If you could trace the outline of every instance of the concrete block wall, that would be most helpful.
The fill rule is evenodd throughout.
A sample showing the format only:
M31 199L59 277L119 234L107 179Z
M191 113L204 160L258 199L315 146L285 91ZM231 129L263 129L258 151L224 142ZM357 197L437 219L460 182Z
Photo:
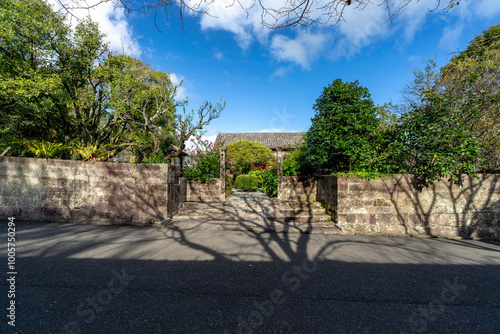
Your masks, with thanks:
M79 161L9 157L0 157L0 216L31 220L70 221L108 223L127 223L137 225L157 224L167 218L167 204L168 191L167 182L169 170L176 167L163 164L86 163ZM178 206L175 202L171 205Z
M336 220L338 225L344 232L381 233L396 235L410 235L452 237L470 237L500 239L500 175L480 175L480 178L464 177L461 187L444 179L427 188L420 191L414 188L411 183L411 175L396 175L389 178L366 180L353 177L347 178L324 177L318 180L318 200L336 207Z

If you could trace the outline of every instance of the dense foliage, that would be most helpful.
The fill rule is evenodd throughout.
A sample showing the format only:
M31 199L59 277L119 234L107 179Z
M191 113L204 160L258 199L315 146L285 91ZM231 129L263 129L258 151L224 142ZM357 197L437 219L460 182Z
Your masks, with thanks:
M307 149L303 157L296 151L285 159L283 167L284 175L298 175L299 160L314 168L314 172L344 174L348 172L370 176L386 173L412 173L414 184L420 187L427 186L446 176L459 183L462 174L473 175L477 172L500 172L500 90L497 85L500 80L499 62L500 58L500 26L494 26L472 41L467 49L451 59L449 63L437 72L435 62L429 61L424 70L414 70L415 80L403 89L403 102L399 105L373 106L367 90L356 83L344 83L338 79L325 89L314 106L315 116L306 137ZM390 111L399 113L399 117Z
M376 114L376 109L370 97L368 90L360 85L357 81L345 83L337 78L330 86L326 87L314 106L315 116L312 120L312 125L306 135L307 159L313 168L322 173L357 170L371 167L375 158L377 138L378 120Z
M214 106L207 102L198 110L203 120L198 122L189 112L187 117L179 117L176 108L186 106L187 100L176 101L178 85L173 83L167 73L156 71L148 65L137 59L113 53L109 48L97 24L89 19L81 21L73 28L65 20L64 16L55 12L44 0L0 0L0 151L11 145L10 155L32 155L25 144L50 142L70 148L58 154L63 158L79 158L106 159L127 148L132 152L131 160L138 162L156 155L173 144L179 144L183 149L184 142L178 143L177 134L184 141L213 119L218 117L224 107L221 103Z
M403 101L397 105L373 106L367 90L356 83L344 83L338 79L325 89L314 106L315 116L306 137L307 149L303 160L314 168L315 173L333 173L337 175L364 175L368 178L386 173L409 173L413 175L414 184L418 187L428 186L444 177L459 183L463 174L475 176L476 172L500 172L500 75L500 25L489 28L471 42L467 49L454 56L447 65L438 70L434 61L428 61L423 70L414 69L415 80L403 88ZM292 155L284 161L284 175L297 175L297 158Z
M249 171L248 175L252 175L256 176L259 184L259 187L261 187L262 175L262 171L264 168L264 166L256 167L255 166Z
M207 140L201 140L201 136L191 140L195 145L191 150L189 154L191 161L190 165L183 170L183 177L190 179L198 180L204 182L210 179L216 178L220 178L220 154L219 145L215 145Z
M274 165L267 168L262 171L261 185L262 191L266 194L271 197L277 197L278 187L277 167L278 166Z
M456 182L460 182L462 174L473 175L477 172L487 172L492 173L500 171L500 90L498 86L500 79L500 26L493 26L474 39L468 48L451 59L449 63L438 71L432 61L428 62L424 71L417 71L415 80L406 91L405 101L415 101L406 105L406 112L402 115L393 129L387 151L386 165L392 166L393 172L407 172L414 175L414 181L417 186L427 186L443 177L447 177Z
M244 175L240 175L236 177L235 186L235 188L240 189L244 191L251 192L257 191L258 189L258 181L257 176L253 175L245 174Z
M282 167L284 176L307 176L311 175L315 172L308 163L307 158L307 148L303 145L299 145L295 147L288 150L288 154L284 158Z
M442 87L440 96L448 101L453 101L451 112L456 115L455 126L459 126L460 130L469 134L478 141L479 151L474 162L477 168L483 172L500 172L500 88L498 84L500 80L500 25L495 25L484 31L482 35L476 37L465 50L454 57L440 71L441 77L438 83Z
M165 164L172 164L172 160L171 157L167 156L161 151L160 151L156 154L150 155L148 158L142 161L143 163L156 164L160 164L158 163Z
M230 168L233 168L235 175L247 174L254 166L260 166L273 163L276 161L272 150L260 143L249 141L238 141L227 145L227 151L232 160L227 162Z

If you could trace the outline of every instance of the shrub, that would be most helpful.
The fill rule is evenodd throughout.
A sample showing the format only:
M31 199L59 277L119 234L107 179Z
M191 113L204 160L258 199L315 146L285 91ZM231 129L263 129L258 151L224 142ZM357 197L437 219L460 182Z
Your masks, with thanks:
M249 141L239 141L237 142L228 144L227 147L228 156L231 158L227 162L232 170L234 170L235 175L247 174L254 166L260 166L276 162L272 150L260 143Z
M262 172L259 168L260 167L252 167L252 169L253 170L249 171L248 175L253 175L257 177L259 187L261 186Z
M151 155L146 159L142 161L142 163L155 164L161 164L159 163L166 164L171 164L171 158L169 157L165 157L164 153L161 151L154 155Z
M192 149L189 155L192 159L192 164L184 169L182 176L189 179L197 180L204 182L214 178L220 178L220 157L219 146L212 143L207 140L203 141L198 137L195 142L196 147Z
M20 142L16 142L16 144L19 144L25 147L32 153L37 157L42 158L53 158L60 157L61 154L68 149L68 148L61 143L56 143L48 142L44 140L40 141L36 140L27 140Z
M238 189L242 189L244 191L257 191L258 189L258 180L256 176L254 175L239 175L236 179L235 183L235 187Z
M271 197L276 197L278 192L277 166L272 166L262 172L262 191Z
M307 162L307 158L306 156L307 152L307 148L304 146L298 146L292 149L291 149L289 154L284 157L283 162L283 176L299 176L301 175L308 176L313 174L313 171L311 167Z
M100 147L97 145L91 145L83 146L75 145L72 150L84 160L82 161L90 161L93 163L97 161L105 161L110 157L114 155L114 151L108 150L109 145L105 145Z

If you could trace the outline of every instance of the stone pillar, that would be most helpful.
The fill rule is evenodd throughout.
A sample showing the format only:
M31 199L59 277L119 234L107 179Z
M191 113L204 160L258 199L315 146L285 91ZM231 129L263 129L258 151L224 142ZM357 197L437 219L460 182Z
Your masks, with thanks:
M178 210L183 199L181 198L180 189L180 167L172 165L161 165L166 166L167 172L167 218L171 219L175 215L178 213Z
M225 152L226 154L225 149L219 149L220 153L220 176L221 190L220 199L221 201L225 201L225 183L226 185L225 176Z
M172 159L172 163L173 165L179 167L180 169L181 163L181 157L173 157Z
M277 196L278 200L282 200L283 174L282 166L283 162L283 153L284 153L282 148L277 148L277 170L278 188L278 192Z

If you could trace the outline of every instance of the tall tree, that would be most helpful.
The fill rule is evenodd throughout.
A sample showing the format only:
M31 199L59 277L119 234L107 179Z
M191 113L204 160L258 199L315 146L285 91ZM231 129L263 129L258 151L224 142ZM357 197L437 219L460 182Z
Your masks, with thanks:
M307 151L307 159L319 172L340 172L364 169L370 169L375 157L377 130L379 123L376 112L377 112L367 88L360 86L358 82L344 82L340 79L336 79L330 86L326 87L314 106L315 114L311 126L306 135Z
M137 59L122 55L109 58L106 63L101 69L101 74L106 80L111 96L110 106L114 111L115 118L121 122L120 131L126 130L129 141L133 143L132 149L136 156L146 156L157 153L164 144L173 142L176 108L184 105L186 101L176 99L177 90L179 86L171 81L167 73L153 70L150 66ZM114 135L119 137L120 133Z
M480 147L478 167L482 172L500 172L500 37L500 25L495 25L486 30L479 36L472 40L468 47L450 60L441 70L441 78L439 82L443 88L441 93L453 102L453 112L459 114L458 125L471 133L472 136L478 139Z
M58 140L59 127L66 115L54 111L50 106L50 96L60 86L61 82L59 75L54 72L54 61L58 58L53 46L58 46L69 32L68 28L63 22L63 17L54 13L46 3L40 0L0 0L0 130L0 149L10 145L11 141L25 138ZM11 153L20 153L14 148Z
M459 182L461 174L473 174L478 171L483 172L500 172L500 88L498 84L500 80L500 25L491 27L475 38L464 51L460 52L438 71L433 62L428 63L423 71L415 71L415 79L404 92L407 100L412 102L405 105L406 112L400 120L397 138L394 143L392 152L399 152L405 156L395 154L401 161L406 161L404 168L415 176L415 182L421 186L429 185L446 175Z

